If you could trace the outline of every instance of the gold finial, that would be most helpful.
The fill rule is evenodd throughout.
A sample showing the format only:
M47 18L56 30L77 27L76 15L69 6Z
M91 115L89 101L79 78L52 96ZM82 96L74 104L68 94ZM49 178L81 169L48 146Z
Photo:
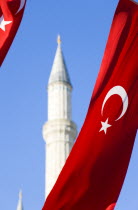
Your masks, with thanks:
M58 45L62 44L61 43L61 40L60 35L58 35L57 40Z

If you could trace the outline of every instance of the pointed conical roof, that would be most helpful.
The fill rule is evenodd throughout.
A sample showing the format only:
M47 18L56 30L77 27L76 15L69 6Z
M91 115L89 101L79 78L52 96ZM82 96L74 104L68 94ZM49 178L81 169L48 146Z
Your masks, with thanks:
M19 195L19 199L17 207L17 210L23 210L22 196L22 191L20 189Z
M64 59L61 47L61 40L59 35L57 41L58 44L54 60L50 76L49 81L48 83L50 84L55 82L59 82L60 81L65 82L69 84L71 87L71 84L69 76L66 65Z

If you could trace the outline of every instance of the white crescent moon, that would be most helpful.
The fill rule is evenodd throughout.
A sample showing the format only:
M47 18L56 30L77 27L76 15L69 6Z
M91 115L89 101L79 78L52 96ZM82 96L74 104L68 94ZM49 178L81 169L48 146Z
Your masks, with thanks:
M24 7L26 0L21 0L20 2L20 6L17 12L16 13L16 14L20 12L20 10Z
M101 110L102 115L103 113L104 106L107 101L112 95L116 94L120 96L122 100L123 104L123 109L121 114L115 121L119 120L126 112L128 107L128 96L125 90L122 86L117 86L113 87L112 89L110 89L105 98L102 106L102 112Z

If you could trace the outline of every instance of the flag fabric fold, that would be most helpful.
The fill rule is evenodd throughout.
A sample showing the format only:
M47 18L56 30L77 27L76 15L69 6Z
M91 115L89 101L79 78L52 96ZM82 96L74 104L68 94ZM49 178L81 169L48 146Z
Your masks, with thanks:
M23 16L26 0L0 0L0 66L1 66L8 51L12 43L17 31Z
M47 198L42 210L101 210L114 209L116 203L124 181L132 151L135 138L138 126L138 43L138 4L130 0L120 0L117 7L113 20L109 35L100 69L85 121L73 148L52 190Z

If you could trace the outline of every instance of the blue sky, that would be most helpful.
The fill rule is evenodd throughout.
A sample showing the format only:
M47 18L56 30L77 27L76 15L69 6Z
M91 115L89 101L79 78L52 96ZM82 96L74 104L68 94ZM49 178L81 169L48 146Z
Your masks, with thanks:
M44 175L45 153L45 144L42 137L42 127L47 119L47 84L57 45L56 40L57 35L61 34L62 46L66 62L73 86L73 94L72 98L73 112L73 119L77 124L79 131L83 123L100 65L113 16L118 0L90 1L92 0L72 0L68 1L44 0L38 1L28 0L23 20L17 35L1 69L0 74L0 209L5 210L16 210L19 189L23 189L23 196L24 210L40 210L44 202ZM117 205L116 210L138 210L137 200L138 190L138 155L137 151L138 145L138 138L137 136L127 176Z

